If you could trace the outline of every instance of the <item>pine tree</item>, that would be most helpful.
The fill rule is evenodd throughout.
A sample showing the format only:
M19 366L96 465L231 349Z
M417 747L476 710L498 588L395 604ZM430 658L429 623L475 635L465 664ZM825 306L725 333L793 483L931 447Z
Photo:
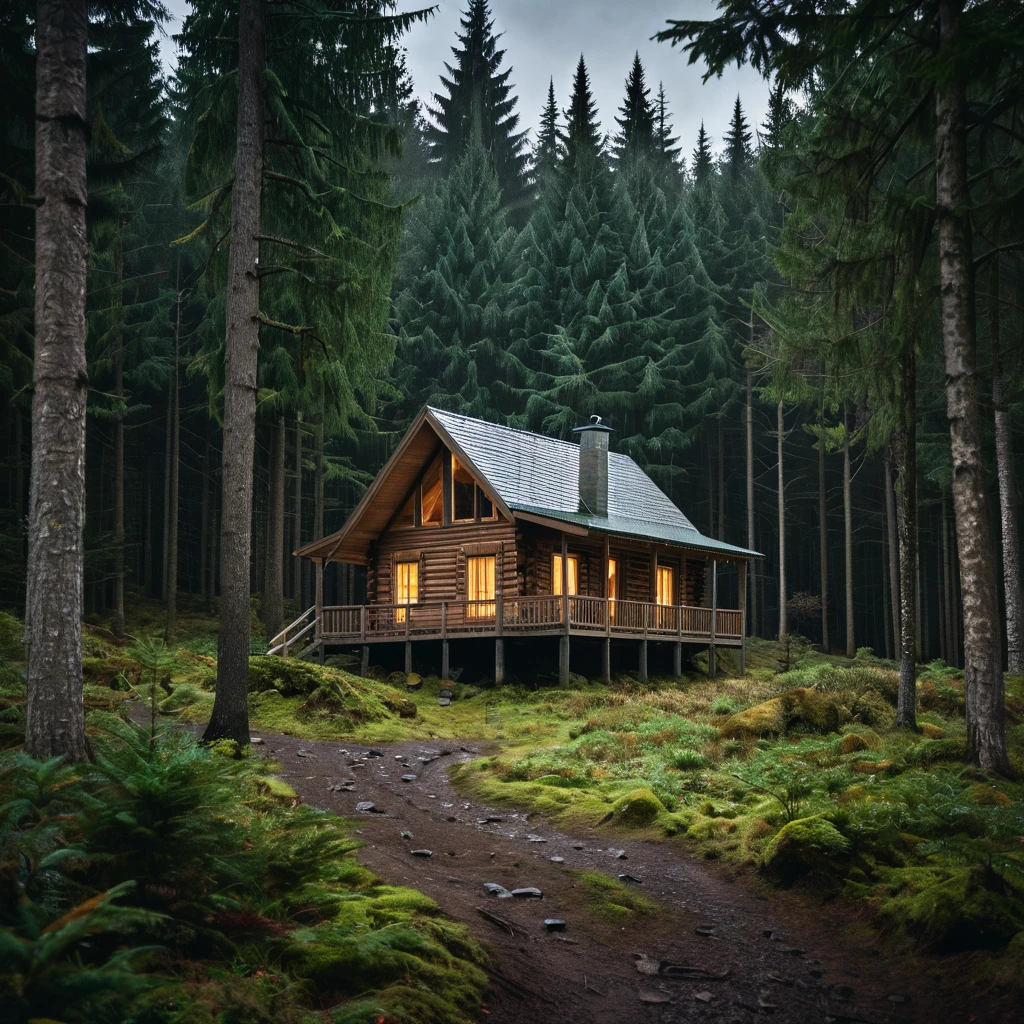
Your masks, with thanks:
M659 88L657 98L655 102L655 125L654 132L655 152L665 166L673 171L679 171L681 149L679 145L679 138L672 135L673 129L669 120L667 100L663 83L659 82Z
M777 80L769 95L768 109L765 120L760 127L758 135L760 145L769 150L776 150L781 146L784 132L793 119L794 113L793 103L787 95L783 83Z
M702 120L696 147L693 152L693 175L695 184L701 186L707 182L713 172L713 162L711 150L711 141L705 130L704 122Z
M435 105L428 108L433 120L427 130L433 161L443 177L461 160L469 143L474 106L478 107L483 145L497 173L503 205L517 211L524 211L530 200L527 133L517 131L520 118L515 109L519 97L512 95L511 68L500 70L506 51L496 48L500 34L494 34L489 0L470 0L463 14L457 46L453 47L454 63L445 65L449 77L441 77L442 92L432 94Z
M650 89L646 85L644 70L637 51L625 84L626 93L616 121L620 129L613 142L612 152L616 162L643 157L650 157L657 152L655 110L649 98Z
M559 117L552 77L549 81L549 88L546 102L541 114L537 140L533 156L533 165L534 177L538 183L543 183L557 167L563 153L559 125Z
M750 142L752 135L743 113L740 97L737 94L734 110L729 129L724 137L725 145L725 158L726 164L733 179L738 178L749 164L751 156Z
M596 107L591 91L589 76L582 53L574 77L569 108L565 111L566 129L561 138L565 147L564 165L571 176L587 178L599 172L602 166L604 154Z

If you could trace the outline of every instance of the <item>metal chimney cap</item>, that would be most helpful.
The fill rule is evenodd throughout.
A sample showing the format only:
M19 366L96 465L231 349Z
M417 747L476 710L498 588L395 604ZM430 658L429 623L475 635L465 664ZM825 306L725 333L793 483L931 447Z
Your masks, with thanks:
M614 429L602 423L602 417L597 414L592 415L590 424L578 427L573 429L572 433L591 431L600 431L609 433L614 431Z

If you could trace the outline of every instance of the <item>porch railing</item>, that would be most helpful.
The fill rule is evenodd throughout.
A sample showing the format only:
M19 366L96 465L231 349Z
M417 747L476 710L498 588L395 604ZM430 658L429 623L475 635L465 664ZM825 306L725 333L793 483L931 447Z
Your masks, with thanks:
M662 639L737 640L741 637L742 612L734 609L717 609L572 595L567 598L559 595L498 596L493 600L448 600L436 602L323 607L319 636L331 639L392 639L503 634L556 633L565 631L612 635L651 636Z

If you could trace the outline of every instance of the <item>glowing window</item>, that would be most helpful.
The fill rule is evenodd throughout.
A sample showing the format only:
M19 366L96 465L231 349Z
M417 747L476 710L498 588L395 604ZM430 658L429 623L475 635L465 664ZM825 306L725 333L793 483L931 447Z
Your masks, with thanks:
M496 576L496 558L492 555L470 557L466 558L466 598L470 603L467 607L467 618L487 618L495 616Z
M673 568L665 566L657 566L657 603L660 605L671 605L675 604L675 574Z
M400 562L395 564L394 603L401 605L415 604L418 600L418 562ZM397 622L406 622L406 608L397 608L395 616Z
M578 594L578 556L568 556L567 594L572 595ZM555 555L553 560L552 583L552 593L560 596L563 592L562 582L563 578L562 555Z
M614 623L615 615L615 604L617 596L618 584L618 568L616 559L608 559L608 586L607 590L609 601L609 614L610 618Z
M440 525L443 521L443 501L442 464L439 456L431 466L424 477L421 486L421 525Z

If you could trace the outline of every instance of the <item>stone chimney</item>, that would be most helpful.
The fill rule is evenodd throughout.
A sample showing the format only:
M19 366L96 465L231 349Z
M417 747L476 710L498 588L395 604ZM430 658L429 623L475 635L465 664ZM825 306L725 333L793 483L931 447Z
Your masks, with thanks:
M597 516L608 516L608 460L610 427L603 425L600 416L592 415L590 424L573 429L580 436L579 471L579 511Z

